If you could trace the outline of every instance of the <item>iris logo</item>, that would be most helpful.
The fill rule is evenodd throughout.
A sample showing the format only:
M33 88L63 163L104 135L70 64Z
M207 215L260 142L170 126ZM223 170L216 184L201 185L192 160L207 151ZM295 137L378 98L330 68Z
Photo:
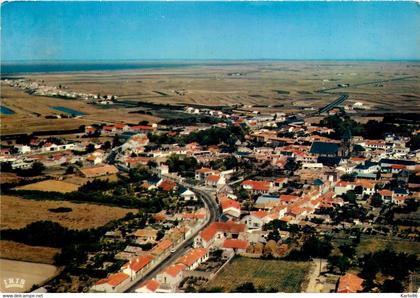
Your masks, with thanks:
M23 289L25 284L25 279L19 278L8 278L3 280L5 288L19 288Z

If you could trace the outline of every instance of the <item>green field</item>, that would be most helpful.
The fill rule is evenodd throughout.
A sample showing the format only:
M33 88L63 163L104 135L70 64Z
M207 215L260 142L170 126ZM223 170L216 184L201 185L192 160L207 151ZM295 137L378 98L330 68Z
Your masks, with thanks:
M236 257L211 281L206 286L207 289L216 288L222 288L224 292L228 292L240 285L247 282L252 282L256 288L264 288L266 289L273 288L280 292L296 293L301 291L301 285L305 279L310 267L310 262L296 262L276 260L265 260L240 257Z
M390 238L379 236L368 236L362 235L360 241L356 249L358 256L362 256L365 254L385 249L391 249L397 252L404 252L410 254L418 254L420 250L420 244L419 242L407 240L394 237ZM336 248L341 245L346 244L351 245L352 241L351 240L340 235L332 241Z

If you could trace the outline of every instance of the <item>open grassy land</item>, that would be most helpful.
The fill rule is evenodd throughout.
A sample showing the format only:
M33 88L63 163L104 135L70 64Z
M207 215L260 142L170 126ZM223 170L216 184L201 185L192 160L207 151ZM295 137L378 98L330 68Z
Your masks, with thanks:
M32 246L12 241L4 240L0 240L0 259L7 259L23 261L38 263L53 264L54 258L55 255L60 252L60 249L50 247Z
M250 111L258 109L267 112L280 111L285 112L298 110L303 107L311 107L318 108L337 98L339 93L344 92L349 94L349 104L359 100L370 106L372 111L397 112L420 111L420 64L413 62L315 62L291 62L237 62L225 64L199 65L187 67L106 72L95 72L48 74L32 74L25 77L35 80L44 80L47 85L56 86L61 85L70 90L98 94L113 94L130 105L101 107L88 104L84 101L35 96L30 95L2 83L2 104L18 113L14 115L2 115L2 134L9 134L56 128L76 128L80 125L95 122L117 122L136 123L142 120L155 122L166 115L154 112L154 116L128 112L140 110L144 112L144 108L131 106L139 102L148 102L162 104L228 105L241 104L266 107L249 107ZM80 119L44 119L45 115L53 113L50 106L63 106L87 113ZM349 88L336 88L338 84L350 84ZM319 90L328 90L327 94Z
M295 293L301 291L301 286L310 268L310 262L295 262L276 260L265 260L242 257L236 257L227 265L222 270L214 279L207 284L206 288L211 288L218 287L222 288L224 292L233 290L238 286L247 282L252 282L257 288L262 287L267 289L274 288L281 292Z
M367 236L362 235L360 241L360 242L357 246L356 251L358 256L362 256L365 254L378 251L382 249L388 248L393 250L397 252L404 252L410 254L418 254L420 250L420 243L415 241L405 239L397 238L398 237L389 238L377 235ZM351 245L352 243L351 239L350 239L344 235L339 236L332 241L338 252L338 246L345 244Z
M35 221L48 220L57 222L65 227L73 229L84 229L102 226L111 221L123 217L130 212L136 212L136 210L116 207L103 206L95 204L87 204L85 203L79 204L61 201L44 201L28 200L12 196L2 196L1 201L1 221L0 226L2 229L9 228L22 228ZM61 207L71 208L71 212L55 212L50 210Z
M74 100L30 95L19 89L11 87L2 82L1 85L1 104L13 110L17 114L9 115L0 114L1 118L1 134L5 135L19 133L29 133L36 131L76 129L81 125L88 125L94 123L108 122L111 123L120 123L123 118L123 122L128 123L137 124L139 121L146 120L153 122L157 121L157 118L149 115L135 114L129 114L127 110L116 107L104 109L94 105L89 104L85 101L81 100ZM61 113L50 108L54 106L61 106L85 113L87 114L81 118L46 119L44 116Z
M160 103L182 103L212 105L225 105L241 103L248 104L283 104L287 107L302 106L319 106L337 96L316 92L320 90L336 87L340 83L350 83L350 88L334 89L330 93L348 92L351 100L359 100L391 110L392 106L402 110L420 110L418 105L420 98L420 65L416 63L393 62L388 63L348 62L286 62L251 62L206 65L166 69L136 70L121 72L109 72L74 74L53 74L31 75L33 79L42 79L54 85L62 84L69 88L93 93L116 94L122 99ZM376 83L354 86L359 84L412 76L418 77L380 83Z
M29 291L34 284L41 284L52 277L57 274L57 268L51 265L11 260L0 259L0 278L2 281L0 284L0 291L4 293L5 292L22 292ZM15 278L23 279L24 281L23 287L10 287L6 288L3 281L10 278L17 279Z
M362 237L361 241L357 249L358 254L361 255L371 252L378 251L382 249L389 248L394 250L398 252L404 252L410 254L419 254L420 250L420 244L419 242L401 239L387 239L379 237Z
M15 189L24 190L31 190L48 191L52 191L64 193L69 192L76 191L79 187L79 185L74 184L62 181L54 180L46 180L42 181L18 187Z

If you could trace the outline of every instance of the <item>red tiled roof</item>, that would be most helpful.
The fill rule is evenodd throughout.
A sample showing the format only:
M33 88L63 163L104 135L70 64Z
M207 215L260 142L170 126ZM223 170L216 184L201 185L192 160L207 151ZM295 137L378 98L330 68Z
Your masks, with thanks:
M247 248L249 245L248 241L244 240L236 239L226 239L223 244L223 248L241 249L247 249Z
M165 191L169 191L175 188L176 184L176 183L170 180L166 179L159 185L159 188L163 189Z
M340 278L337 292L340 293L355 293L360 291L363 289L362 284L364 280L356 275L355 274L347 273L347 274L343 276Z
M157 249L165 250L171 247L173 243L173 242L167 239L163 239L165 240L161 240L155 247Z
M139 288L141 288L145 287L152 292L154 292L159 288L160 284L159 282L153 279L151 280L149 280L143 283Z
M262 218L263 218L269 214L265 211L261 210L260 211L256 211L249 213L252 215L261 219Z
M109 276L106 278L100 280L95 284L98 285L106 283L114 287L118 285L128 278L130 276L122 272L118 272Z
M280 195L280 201L285 202L293 202L299 199L299 197L294 195Z
M202 169L198 169L194 172L203 173L208 173L213 171L212 169L208 168L200 168Z
M185 269L186 266L183 264L174 264L176 265L172 265L166 268L166 270L164 270L164 272L174 277L176 276Z
M208 181L215 182L219 181L220 177L219 175L210 175L205 179Z
M246 180L241 183L242 187L243 186L245 185L250 187L254 190L267 191L271 188L271 183L267 181L258 181L250 180Z
M183 264L187 266L191 266L192 265L198 260L204 256L208 253L208 250L204 248L197 248L190 250L188 253L179 259L178 259L177 263L179 263Z
M228 199L225 199L221 200L221 206L223 211L227 209L232 208L240 210L241 208L241 207L240 203L234 200Z
M150 255L146 255L138 257L126 264L127 267L127 264L132 271L137 272L143 268L152 261L154 257Z
M200 233L200 236L206 241L208 241L213 238L215 234L219 231L228 232L238 234L245 231L246 227L246 225L233 222L234 221L229 221L227 222L214 222L211 224Z

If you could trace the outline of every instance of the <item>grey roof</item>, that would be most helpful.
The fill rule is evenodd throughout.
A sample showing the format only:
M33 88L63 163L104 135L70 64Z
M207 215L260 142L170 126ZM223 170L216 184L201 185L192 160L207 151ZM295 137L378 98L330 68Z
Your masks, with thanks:
M279 197L270 196L262 195L261 197L260 195L256 201L256 204L263 204L267 202L277 202L279 201Z
M338 152L340 145L335 143L321 142L313 142L311 147L310 149L310 153L315 154L335 154Z

